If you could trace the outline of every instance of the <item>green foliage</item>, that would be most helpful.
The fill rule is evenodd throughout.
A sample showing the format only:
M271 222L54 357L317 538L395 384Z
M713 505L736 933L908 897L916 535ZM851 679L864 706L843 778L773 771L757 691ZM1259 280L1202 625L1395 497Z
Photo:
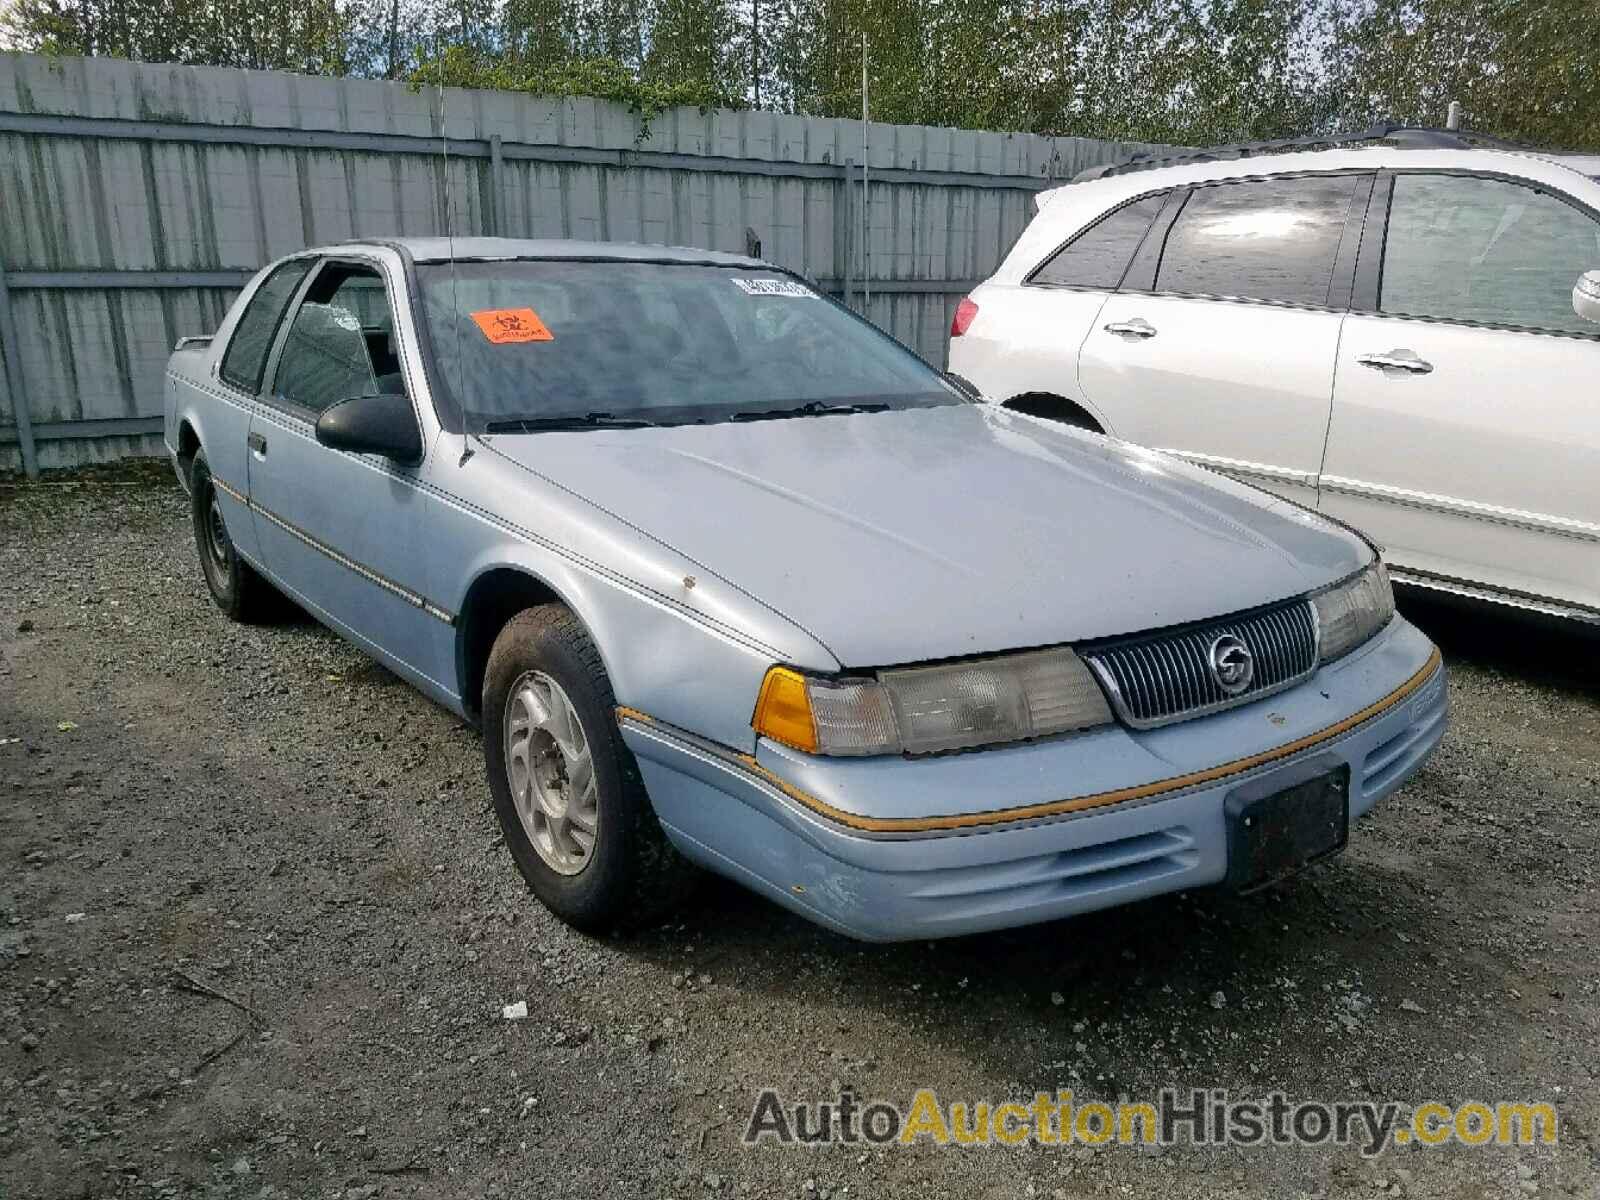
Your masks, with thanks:
M1404 0L1378 0L1358 13L1338 48L1337 83L1362 115L1438 122L1450 100L1461 101L1470 126L1505 137L1553 147L1600 149L1600 2L1596 0Z
M588 97L622 103L641 118L640 139L649 137L649 121L670 107L689 106L704 109L741 106L742 97L719 88L711 78L681 77L664 81L642 76L640 71L609 57L563 59L542 65L517 58L491 57L462 46L451 46L434 58L422 62L409 76L413 86L436 85L493 89L559 97Z
M717 0L659 0L652 9L648 48L643 55L640 77L658 86L684 80L704 89L706 94L741 104L748 75L736 41L739 30L728 7Z
M0 39L19 47L54 55L98 55L155 61L197 63L258 69L283 69L316 74L349 74L354 65L349 54L353 14L336 0L301 0L294 4L268 4L259 0L15 0L0 12Z
M670 105L760 107L838 117L860 116L862 39L867 39L872 114L875 120L1194 144L1358 127L1378 117L1442 125L1449 100L1462 102L1470 128L1549 146L1600 148L1600 0L478 0L115 0L0 0L0 41L42 51L385 77L620 101L648 120Z

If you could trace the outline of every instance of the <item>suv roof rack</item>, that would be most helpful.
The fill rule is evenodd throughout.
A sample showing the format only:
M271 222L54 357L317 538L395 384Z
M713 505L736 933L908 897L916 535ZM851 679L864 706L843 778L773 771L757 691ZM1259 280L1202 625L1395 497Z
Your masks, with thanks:
M1526 150L1531 147L1471 131L1433 128L1381 121L1360 132L1309 135L1253 142L1244 142L1190 150L1136 155L1122 162L1102 164L1081 172L1071 180L1075 183L1143 170L1188 163L1237 159L1278 152L1330 148L1377 141L1391 141L1402 147L1442 149L1488 148Z

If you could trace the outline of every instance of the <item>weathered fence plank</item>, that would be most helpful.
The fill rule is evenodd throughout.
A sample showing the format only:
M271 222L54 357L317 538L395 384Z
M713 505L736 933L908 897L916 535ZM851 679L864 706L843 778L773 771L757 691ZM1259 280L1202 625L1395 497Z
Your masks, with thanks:
M382 82L3 53L0 74L0 320L0 467L58 466L159 450L162 366L176 336L212 330L241 283L264 261L302 247L356 236L442 234L448 215L455 232L677 243L741 252L757 240L765 257L808 275L935 363L942 364L949 314L959 296L992 271L1028 219L1033 194L1089 166L1143 149L1132 144L920 127L873 126L870 138L869 254L861 238L861 123L764 112L672 110L647 123L618 104L455 89L421 91Z

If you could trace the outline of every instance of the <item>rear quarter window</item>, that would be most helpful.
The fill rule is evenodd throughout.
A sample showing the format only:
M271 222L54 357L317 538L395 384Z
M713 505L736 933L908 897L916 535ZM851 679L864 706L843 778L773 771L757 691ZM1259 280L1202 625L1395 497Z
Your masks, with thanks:
M1133 201L1101 217L1042 264L1028 281L1034 284L1116 290L1132 258L1159 212L1165 199L1165 192Z
M252 394L258 393L268 354L289 301L311 264L311 260L301 259L282 264L257 289L235 327L219 368L220 377L235 387Z

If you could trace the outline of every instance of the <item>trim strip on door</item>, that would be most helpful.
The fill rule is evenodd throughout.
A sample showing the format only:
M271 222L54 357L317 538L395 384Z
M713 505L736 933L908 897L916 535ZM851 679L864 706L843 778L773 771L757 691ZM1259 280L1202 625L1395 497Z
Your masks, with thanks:
M1584 541L1600 542L1600 526L1579 520L1501 507L1336 476L1323 475L1321 479L1321 489L1339 494L1386 502L1448 515Z
M1391 579L1397 584L1444 593L1484 603L1496 604L1539 615L1600 625L1600 608L1532 593L1500 588L1422 569L1393 564L1389 568Z
M213 485L234 500L247 508L251 507L248 497L213 475L211 481Z
M456 616L417 593L354 560L275 513L249 498L213 475L212 482L220 490L255 513L263 517L312 549L433 617L447 625L454 625Z
M1190 463L1222 473L1315 490L1317 486L1317 476L1315 472L1309 472L1234 459L1173 448L1159 448L1156 452L1172 455Z

